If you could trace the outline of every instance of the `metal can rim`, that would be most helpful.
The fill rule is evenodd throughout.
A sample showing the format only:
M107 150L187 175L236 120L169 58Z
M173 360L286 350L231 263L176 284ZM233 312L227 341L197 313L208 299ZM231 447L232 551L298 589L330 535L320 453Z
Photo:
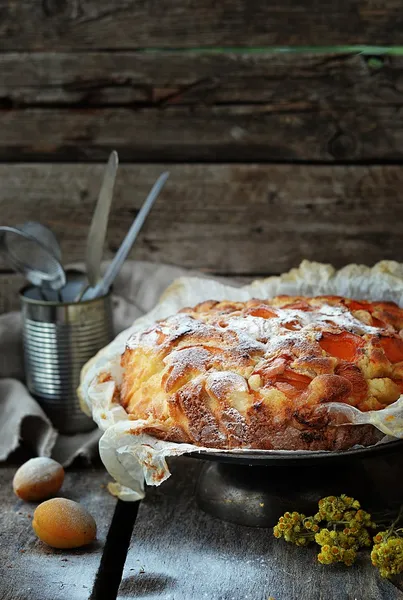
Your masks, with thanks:
M65 307L83 305L90 305L101 301L107 299L111 297L113 292L112 286L107 293L101 296L98 296L95 298L78 302L71 302L49 301L38 300L30 298L23 294L29 289L38 287L30 284L23 287L19 292L19 294L21 301L27 304L38 306L53 307Z

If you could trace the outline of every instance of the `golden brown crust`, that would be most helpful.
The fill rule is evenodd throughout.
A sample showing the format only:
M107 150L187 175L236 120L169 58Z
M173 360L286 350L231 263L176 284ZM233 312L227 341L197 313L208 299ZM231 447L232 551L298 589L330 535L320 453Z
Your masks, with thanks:
M342 450L357 444L368 445L375 443L382 435L370 425L355 426L331 421L326 406L329 402L347 403L362 411L382 409L397 399L403 389L403 311L393 303L356 301L334 296L312 298L280 296L267 301L254 299L246 302L210 301L188 308L130 339L121 360L124 374L119 401L130 415L147 421L146 431L159 438L217 448L257 448L261 449Z

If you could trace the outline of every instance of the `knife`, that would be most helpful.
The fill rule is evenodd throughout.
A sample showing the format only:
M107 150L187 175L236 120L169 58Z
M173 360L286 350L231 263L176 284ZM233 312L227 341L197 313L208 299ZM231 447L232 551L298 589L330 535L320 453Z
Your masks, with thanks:
M102 183L87 239L86 256L86 268L87 276L90 287L95 287L101 276L101 264L107 229L109 215L118 165L118 154L114 150L110 155L105 171Z

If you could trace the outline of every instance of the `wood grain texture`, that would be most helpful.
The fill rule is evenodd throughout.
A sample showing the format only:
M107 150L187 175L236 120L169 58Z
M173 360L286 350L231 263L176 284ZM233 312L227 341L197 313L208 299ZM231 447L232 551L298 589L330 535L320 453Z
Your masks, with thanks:
M87 53L8 53L1 55L0 110L0 160L55 159L69 161L106 159L111 145L118 149L121 159L141 161L302 161L354 161L399 160L403 154L403 123L399 116L402 109L402 57L376 58L345 54L290 55L286 54L219 54L93 52Z
M0 161L25 161L54 160L68 162L106 160L112 147L118 151L121 160L143 162L273 162L281 161L304 162L364 161L370 162L402 160L403 154L403 121L400 117L401 107L392 105L363 107L328 107L318 110L296 105L291 107L275 108L270 104L171 106L160 108L76 108L69 110L49 108L43 109L0 110Z
M238 52L214 53L203 51L195 53L169 51L137 52L71 52L11 52L0 54L0 105L5 108L29 106L120 106L145 105L157 107L173 105L206 105L239 103L270 104L274 110L320 110L330 106L376 106L401 105L403 56L368 56L357 53L285 53L265 51L257 53Z
M137 0L89 0L82 2L67 0L60 2L53 0L14 2L2 0L0 4L1 15L0 35L4 49L44 49L52 51L56 49L115 48L229 46L274 46L352 44L389 45L402 43L403 20L400 3L395 0L376 2L369 0L358 0L318 3L313 0L285 0L281 3L266 2L262 0L227 0L218 3L211 0L163 0L148 2Z
M402 168L387 166L369 167L363 166L347 167L274 165L169 165L170 177L146 223L131 254L131 258L171 264L224 274L269 274L280 273L299 264L303 258L332 263L338 267L351 262L370 264L382 259L403 260L403 207L400 196L403 175ZM22 164L18 165L0 165L0 207L3 223L10 225L30 220L37 220L51 227L61 242L64 264L84 258L87 232L103 172L103 165ZM105 258L111 257L120 244L153 183L167 165L123 165L119 168L109 226ZM2 257L1 268L8 268Z
M118 596L119 600L141 597L182 600L207 598L213 600L267 600L272 597L278 600L299 598L303 600L402 600L403 593L389 581L382 580L370 563L369 556L363 554L352 568L320 566L315 560L315 549L301 549L274 539L270 530L249 528L220 521L201 512L195 504L194 489L199 463L190 459L180 459L174 465L173 476L159 488L149 488L147 496L140 506Z
M98 529L97 540L91 547L74 550L55 550L46 546L36 538L31 526L32 517L36 504L22 502L15 497L12 491L12 480L16 467L1 467L0 474L1 512L0 517L0 596L3 600L53 600L83 600L89 598L100 561L107 533L117 501L106 491L106 483L111 479L104 470L67 471L63 489L63 496L81 502L93 515L96 520Z

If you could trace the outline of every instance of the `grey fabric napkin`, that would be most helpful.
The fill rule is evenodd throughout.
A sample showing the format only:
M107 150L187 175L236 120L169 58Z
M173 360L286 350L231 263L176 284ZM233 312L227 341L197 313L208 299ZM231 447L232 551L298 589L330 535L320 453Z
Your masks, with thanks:
M51 456L67 467L78 456L82 456L90 460L96 454L100 432L96 429L88 433L67 436L58 434L37 402L32 398L24 384L23 356L21 330L21 315L17 312L0 315L0 460L5 460L19 445L22 440L32 448L35 454L42 456ZM205 275L172 266L136 261L127 261L123 267L114 284L113 304L115 330L116 334L128 327L139 317L153 308L158 301L165 288L177 278L184 275ZM82 268L82 265L69 265L75 268Z

